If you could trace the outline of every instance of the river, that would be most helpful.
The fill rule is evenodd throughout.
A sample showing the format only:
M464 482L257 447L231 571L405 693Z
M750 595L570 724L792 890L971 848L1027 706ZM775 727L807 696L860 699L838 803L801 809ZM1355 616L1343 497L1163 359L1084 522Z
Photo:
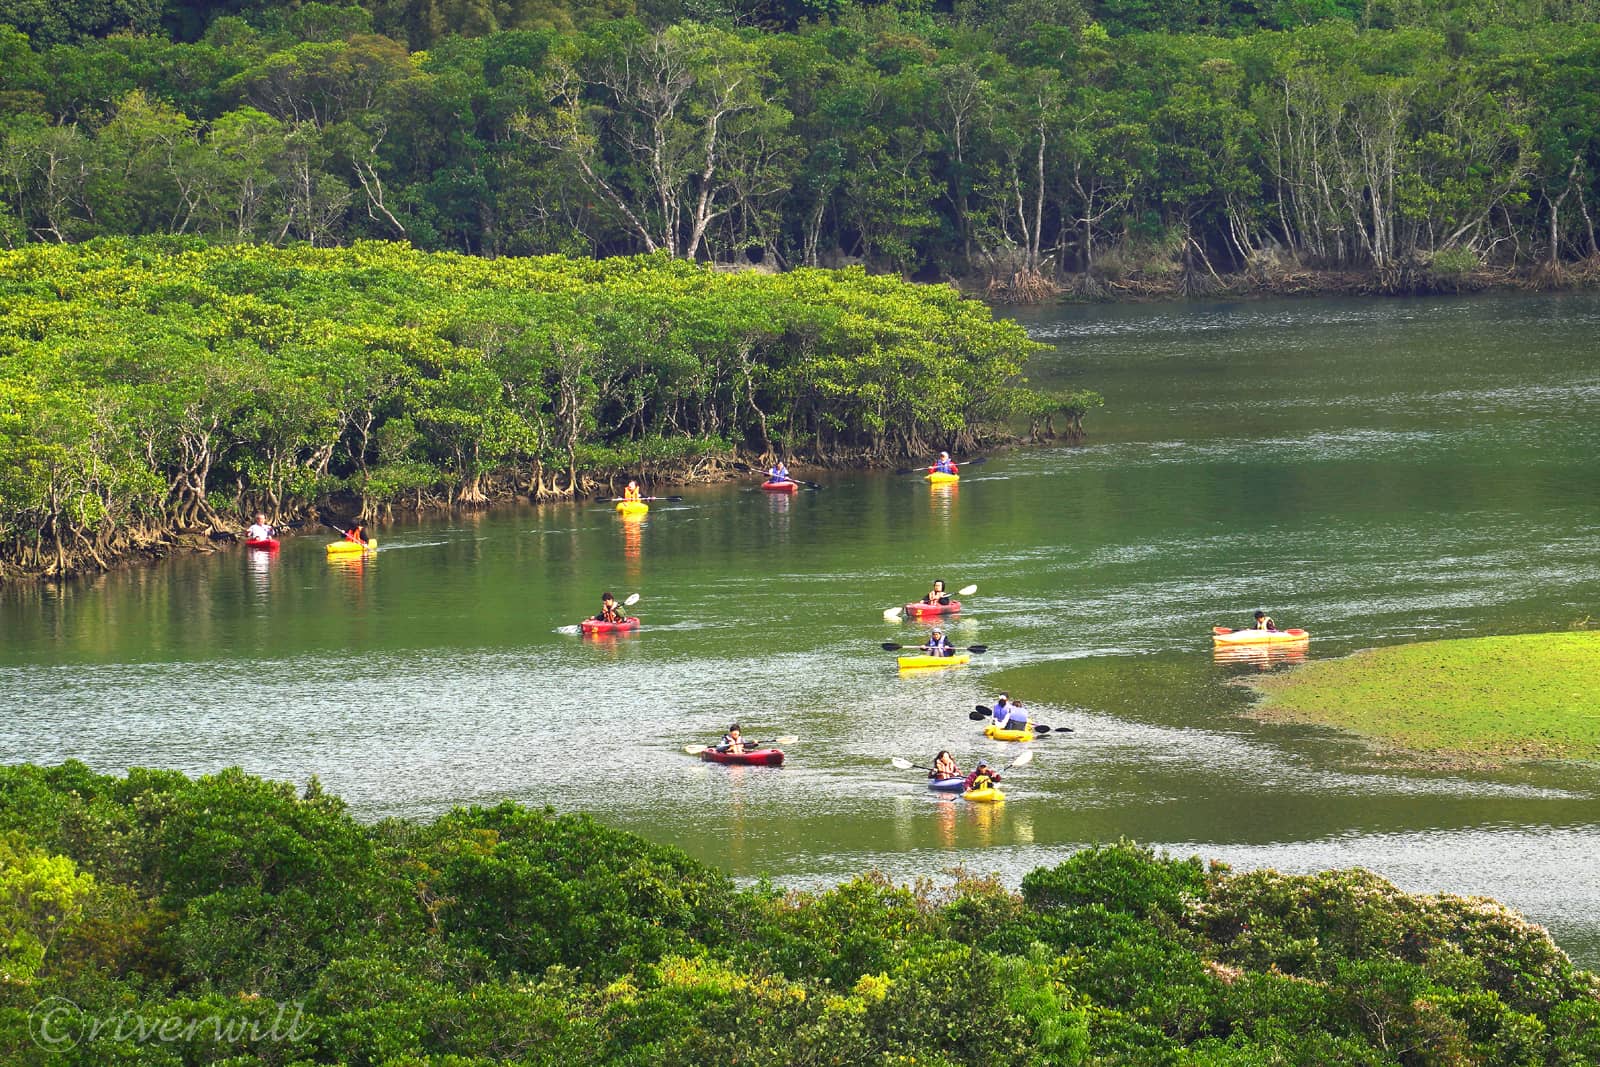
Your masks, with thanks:
M1055 309L1018 315L1053 351L1031 369L1037 382L1094 387L1107 397L1085 444L1000 452L947 489L891 474L815 475L827 488L787 499L732 485L690 490L630 524L599 503L520 508L386 527L370 561L330 564L319 535L293 537L273 556L239 550L133 568L73 584L8 590L0 600L0 762L78 760L107 773L142 764L202 773L229 766L304 784L313 774L364 818L429 816L455 805L516 801L585 812L685 850L740 877L814 888L875 868L903 882L961 865L1016 881L1088 843L1130 838L1174 853L1291 871L1367 866L1410 890L1492 895L1548 926L1575 959L1600 966L1600 768L1568 765L1517 766L1497 772L1417 771L1330 730L1252 722L1238 677L1283 664L1213 660L1209 627L1240 624L1257 607L1312 631L1311 657L1418 639L1563 630L1600 611L1600 297L1503 295L1460 299L1219 303ZM1013 758L1019 747L984 740L965 714L1004 688L1058 728L1011 777L1003 807L936 799L890 758ZM902 675L879 643L919 641L927 626L884 619L884 609L920 595L935 577L978 588L951 629L957 643L990 648L964 668ZM753 736L798 735L782 771L711 766L682 748L714 740L734 718ZM595 641L569 632L607 590L639 594L640 633Z

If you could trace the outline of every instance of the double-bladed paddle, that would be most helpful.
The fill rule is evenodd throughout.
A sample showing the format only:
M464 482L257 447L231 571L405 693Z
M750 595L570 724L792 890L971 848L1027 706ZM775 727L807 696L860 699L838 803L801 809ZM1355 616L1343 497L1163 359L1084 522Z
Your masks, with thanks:
M746 741L742 742L747 751L751 749L758 749L765 746L777 744L793 744L798 741L798 737L793 735L787 735L766 740L756 741ZM697 755L709 749L715 749L716 745L689 745L683 750L688 754Z
M896 606L884 610L883 614L885 619L898 619L904 612L904 606ZM976 592L978 587L975 583L964 587L956 591L955 596L969 596ZM949 598L949 594L941 601L943 605Z
M900 651L909 649L913 651L927 648L924 646L907 646L892 642L885 642L880 645L885 651ZM982 654L988 650L988 646L981 644L952 649L952 651L963 651L975 654Z
M676 502L681 501L685 498L679 494L669 496L652 496L640 497L637 502L652 502L657 501ZM614 497L598 496L594 498L595 502L633 502L624 497Z
M934 471L934 465L929 466L897 469L894 473L898 476L908 475L915 473L928 473ZM978 457L954 463L958 468L962 466L976 466L987 462L988 457Z
M1029 725L1035 734L1042 735L1054 732L1073 732L1072 727L1053 727L1040 723L1034 722ZM993 709L987 706L978 705L974 711L967 714L971 721L980 721L984 719L993 717Z

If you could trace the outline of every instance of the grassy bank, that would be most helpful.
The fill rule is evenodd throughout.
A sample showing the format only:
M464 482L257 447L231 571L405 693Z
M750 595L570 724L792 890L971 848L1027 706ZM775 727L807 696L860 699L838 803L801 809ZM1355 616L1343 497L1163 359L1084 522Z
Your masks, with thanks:
M1568 632L1430 642L1364 651L1345 658L1311 663L1298 669L1252 680L1249 685L1265 694L1255 713L1269 719L1324 724L1354 731L1396 747L1419 752L1454 755L1487 762L1535 759L1600 759L1600 714L1594 703L1594 679L1600 675L1600 633Z

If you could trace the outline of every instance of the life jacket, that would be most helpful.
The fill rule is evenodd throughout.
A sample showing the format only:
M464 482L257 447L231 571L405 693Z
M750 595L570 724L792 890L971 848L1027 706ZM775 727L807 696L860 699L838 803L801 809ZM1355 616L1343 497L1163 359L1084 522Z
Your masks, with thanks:
M782 482L790 480L789 472L781 464L774 467L769 470L769 480L775 482Z
M952 647L947 637L941 637L936 641L931 638L924 648L925 652L930 655L939 656L945 656L951 653Z
M940 473L952 474L957 473L957 466L952 460L943 460L936 461L935 470Z
M624 490L624 499L628 501L637 501L641 499L641 491L639 487L631 485Z
M358 527L350 530L345 533L345 540L351 542L360 544L364 543L364 539L360 534L360 528Z
M598 618L602 621L613 623L623 621L624 616L618 606L613 604L609 606L603 606Z

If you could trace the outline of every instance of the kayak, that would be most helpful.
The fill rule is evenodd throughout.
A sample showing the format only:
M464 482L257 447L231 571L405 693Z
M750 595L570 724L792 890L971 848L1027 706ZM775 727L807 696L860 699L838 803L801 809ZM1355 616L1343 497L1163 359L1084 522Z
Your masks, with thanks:
M965 783L964 775L945 779L928 779L927 788L939 792L954 793L963 791Z
M640 620L636 617L626 617L620 622L608 622L592 618L584 619L580 625L581 631L586 634L603 633L611 633L636 630L640 627Z
M280 546L279 541L275 538L268 538L266 539L248 539L245 541L247 548L269 550L277 550Z
M985 736L994 740L1010 742L1028 742L1034 740L1036 736L1031 727L1020 729L1003 729L992 723L984 728Z
M761 488L767 492L784 493L793 493L797 492L799 487L797 483L792 481L768 481L761 484Z
M968 663L971 658L969 654L962 653L943 657L919 654L898 656L898 665L900 669L936 668L956 666Z
M917 617L928 616L934 616L957 613L962 609L959 601L952 600L947 604L931 604L923 602L915 602L907 603L904 607L904 612L908 615Z
M960 476L956 473L946 473L934 471L930 471L926 476L926 480L933 484L949 484L958 482Z
M994 786L988 786L981 789L967 791L962 793L962 797L969 801L986 803L1003 802L1006 794Z
M1224 646L1273 644L1284 644L1309 641L1310 634L1303 629L1293 628L1285 630L1257 630L1253 629L1237 630L1213 634L1214 644Z
M649 510L648 503L641 501L619 501L616 505L616 511L625 517L632 516L640 516L646 514Z
M781 750L774 748L747 750L741 753L720 752L713 748L707 748L700 753L701 760L731 765L763 766L778 767L782 765L785 757Z
M349 541L341 541L329 543L326 547L326 552L329 557L344 556L356 556L376 551L377 543L375 538L371 538L365 544Z

